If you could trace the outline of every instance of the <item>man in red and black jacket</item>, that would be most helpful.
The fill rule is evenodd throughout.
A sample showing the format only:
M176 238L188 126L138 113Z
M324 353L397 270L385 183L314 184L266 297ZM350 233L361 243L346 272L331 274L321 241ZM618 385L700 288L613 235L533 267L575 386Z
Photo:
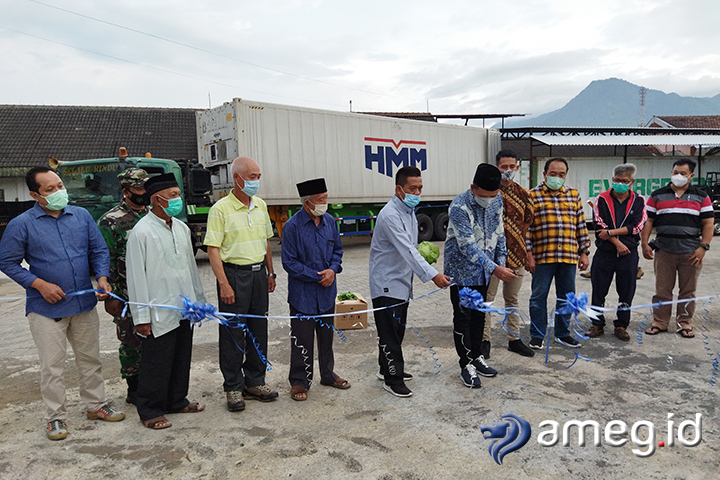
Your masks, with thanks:
M639 257L637 248L640 241L640 234L647 219L644 199L632 190L635 179L636 166L632 164L621 164L614 168L611 189L599 195L594 206L594 218L596 225L596 250L591 267L592 305L604 307L605 298L609 290L614 274L620 306L631 307L636 288ZM630 319L630 310L617 310L614 333L620 340L626 341L630 339L627 329ZM597 319L592 319L592 325L587 333L589 337L594 338L604 334L605 318L599 314Z

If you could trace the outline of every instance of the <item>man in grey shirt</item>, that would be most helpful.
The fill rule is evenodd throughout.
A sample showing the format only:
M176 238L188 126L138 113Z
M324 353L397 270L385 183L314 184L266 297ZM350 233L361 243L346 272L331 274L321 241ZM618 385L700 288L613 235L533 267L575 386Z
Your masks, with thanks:
M450 285L450 278L438 272L424 260L417 250L418 228L414 210L419 203L423 185L420 169L408 166L399 169L396 175L395 194L378 215L371 244L369 264L369 281L373 308L383 308L374 314L378 334L379 356L379 369L378 378L384 380L384 389L398 397L409 397L413 393L405 386L405 381L412 379L412 375L404 372L404 364L401 346L405 332L408 304L412 294L413 275L417 275L423 283L432 280L440 289Z

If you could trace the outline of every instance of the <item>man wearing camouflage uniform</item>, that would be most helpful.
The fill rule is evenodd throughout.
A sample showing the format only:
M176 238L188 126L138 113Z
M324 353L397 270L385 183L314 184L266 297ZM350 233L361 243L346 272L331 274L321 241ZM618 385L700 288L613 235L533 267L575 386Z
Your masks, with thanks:
M130 168L118 174L123 196L119 205L106 212L98 221L98 225L110 252L110 275L109 282L113 289L113 293L127 300L128 294L126 275L126 240L129 233L135 225L148 211L144 197L147 174L144 170L137 168ZM133 322L129 308L123 316L124 304L115 298L108 298L105 303L105 311L113 316L117 332L117 336L121 343L119 350L122 377L127 381L128 387L126 402L134 404L138 381L141 341L134 331Z

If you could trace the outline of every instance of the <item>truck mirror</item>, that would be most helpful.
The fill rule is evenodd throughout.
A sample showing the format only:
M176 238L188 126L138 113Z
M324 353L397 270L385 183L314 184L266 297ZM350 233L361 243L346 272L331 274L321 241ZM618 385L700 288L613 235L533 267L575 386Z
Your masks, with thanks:
M211 172L204 168L191 168L189 172L188 186L192 195L204 195L208 194L212 191Z

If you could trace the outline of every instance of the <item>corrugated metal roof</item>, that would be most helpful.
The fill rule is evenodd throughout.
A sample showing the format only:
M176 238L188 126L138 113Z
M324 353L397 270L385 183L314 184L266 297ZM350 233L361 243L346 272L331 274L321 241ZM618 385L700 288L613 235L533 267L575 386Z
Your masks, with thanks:
M607 135L603 136L589 135L579 136L575 135L571 136L546 136L532 135L531 138L546 145L554 146L559 145L619 146L632 145L669 145L674 146L691 145L720 145L720 135Z

